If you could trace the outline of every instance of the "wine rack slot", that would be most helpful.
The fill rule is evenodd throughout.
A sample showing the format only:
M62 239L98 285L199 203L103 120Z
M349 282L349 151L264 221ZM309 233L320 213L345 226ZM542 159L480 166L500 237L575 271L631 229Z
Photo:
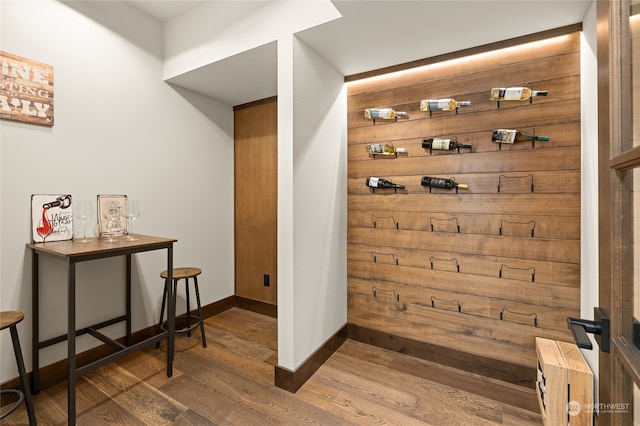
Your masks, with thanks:
M449 304L455 304L457 312L461 312L461 306L458 300L454 299L454 300L441 299L436 297L437 296L431 296L431 307L436 309L451 310L449 309L443 308L440 306L436 307L436 301L445 303L445 307Z
M399 228L399 223L395 220L394 216L381 216L371 215L372 225L373 223L373 228L377 228L378 220L381 219L390 219L393 224L393 226L397 231Z
M398 152L396 152L390 155L384 154L380 154L372 153L371 156L374 161L377 157L382 156L382 158L386 158L391 159L398 158Z
M434 261L441 262L450 263L448 264L453 264L455 268L455 272L460 272L460 267L456 258L446 259L437 258L433 256L430 256L430 269L434 271ZM437 269L439 270L443 270L447 271L444 269Z
M499 231L499 235L502 236L506 235L505 225L523 226L527 226L529 230L530 237L534 239L536 223L535 221L523 222L515 222L513 221L501 220ZM510 234L510 236L518 236L516 235Z
M535 267L524 268L512 267L507 266L509 265L502 264L499 271L499 278L510 278L505 276L505 272L512 271L522 271L526 272L531 271L530 276L530 280L531 282L535 282Z
M499 181L497 187L497 192L501 194L501 190L505 190L504 189L502 181L504 179L506 183L507 181L512 182L517 179L522 179L522 180L530 178L530 183L529 185L531 194L532 193L534 193L534 178L533 174L527 174L529 175L519 176L512 176L500 175L499 177Z
M520 322L525 318L533 318L533 327L538 327L538 317L537 313L526 313L511 311L503 307L500 312L500 320L505 320L506 314L508 313L510 317L514 317L510 321L523 324L527 324L524 322Z
M375 287L372 287L372 293L374 298L378 298L378 293L388 294L392 294L393 300L398 301L400 301L400 297L398 293L393 289L379 289Z
M400 300L400 295L393 289L379 289L375 287L372 287L373 298L377 300L382 303L391 303L395 307L398 312L405 312L407 308L406 303ZM387 297L378 298L379 295L387 295Z
M450 218L448 219L444 219L432 217L430 217L430 228L432 232L450 232L448 231L436 231L435 227L434 226L434 221L435 223L446 222L452 223L455 227L456 231L456 233L460 233L460 227L459 222L457 217Z
M378 257L379 256L381 256L390 257L395 265L397 266L399 265L399 261L397 257L396 257L394 253L377 253L373 251L371 251L371 257L374 263L377 263Z

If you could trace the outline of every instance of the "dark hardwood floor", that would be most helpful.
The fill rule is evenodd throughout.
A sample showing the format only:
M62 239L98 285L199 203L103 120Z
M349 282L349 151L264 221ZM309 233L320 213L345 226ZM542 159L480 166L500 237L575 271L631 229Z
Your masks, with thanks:
M297 393L293 394L273 386L274 366L277 362L277 324L274 318L234 308L206 320L207 348L201 348L198 332L191 336L181 335L177 338L173 377L166 378L164 347L142 351L105 366L80 378L77 385L77 425L261 425L265 424L286 425L310 424L323 425L519 425L542 425L533 390L491 380L350 340L346 341ZM34 395L35 410L40 425L66 425L66 383L61 383ZM26 412L23 407L2 421L2 425L27 424ZM491 400L486 395L500 396Z

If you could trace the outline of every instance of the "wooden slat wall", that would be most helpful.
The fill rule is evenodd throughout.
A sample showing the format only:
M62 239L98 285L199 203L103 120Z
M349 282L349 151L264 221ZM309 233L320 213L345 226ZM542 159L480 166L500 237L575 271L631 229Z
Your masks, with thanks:
M418 70L348 83L348 322L358 326L530 368L535 366L535 336L570 341L565 318L580 314L580 179L581 167L579 34L575 33ZM499 108L488 96L492 87L528 85L535 90L548 90L549 96L523 102L502 102ZM536 134L549 136L551 141L500 145L491 142L491 131L498 128L535 129ZM454 137L474 145L472 152L429 152L420 146L425 137ZM447 97L472 102L470 107L459 108L459 112L434 112L432 116L419 110L420 99ZM377 121L375 125L364 118L363 109L370 107L389 107L408 112L410 118L392 122ZM420 186L421 176L452 177L470 188L458 192ZM366 143L391 143L408 151L397 158L371 158L365 151ZM364 185L367 176L383 177L407 186L405 190L371 190Z

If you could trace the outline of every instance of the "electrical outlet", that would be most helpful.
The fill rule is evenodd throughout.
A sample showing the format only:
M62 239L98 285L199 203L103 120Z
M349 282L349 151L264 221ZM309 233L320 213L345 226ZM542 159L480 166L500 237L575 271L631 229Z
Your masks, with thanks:
M263 279L263 283L265 287L269 287L270 285L270 275L268 274L264 274Z

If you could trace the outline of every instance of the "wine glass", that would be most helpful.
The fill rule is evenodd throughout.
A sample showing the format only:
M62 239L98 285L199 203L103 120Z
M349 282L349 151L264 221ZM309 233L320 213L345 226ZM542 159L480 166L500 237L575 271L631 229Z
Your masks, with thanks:
M126 218L128 222L128 233L125 239L129 241L137 241L138 239L133 235L133 231L132 224L140 215L139 205L138 200L128 200L127 205L127 211Z
M88 243L92 241L86 238L86 224L89 219L93 216L93 206L91 200L81 200L74 204L74 211L76 218L80 220L83 224L83 235L82 239L77 242L81 243Z

